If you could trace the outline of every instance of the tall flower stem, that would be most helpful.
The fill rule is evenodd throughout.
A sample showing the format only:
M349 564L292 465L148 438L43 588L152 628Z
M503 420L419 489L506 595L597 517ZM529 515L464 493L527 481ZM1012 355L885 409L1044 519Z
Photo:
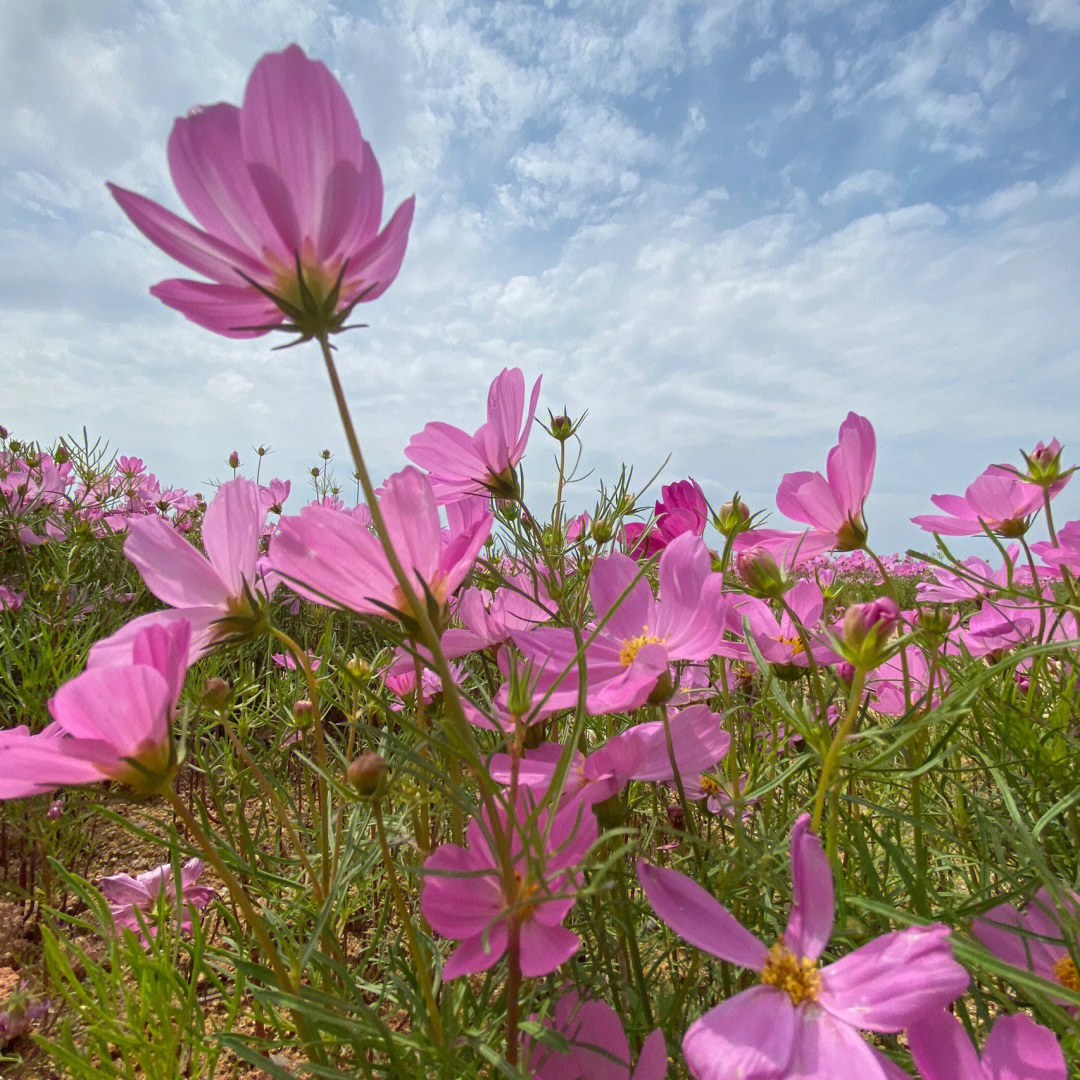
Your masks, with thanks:
M507 1005L506 1028L506 1062L515 1067L519 1060L519 1003L522 975L521 971L520 942L521 923L519 916L513 916L510 921L507 946L508 972L506 984Z
M322 882L322 892L324 896L329 893L331 868L330 863L330 812L328 791L325 773L327 765L326 745L316 678L308 655L288 634L276 627L272 627L271 632L288 650L303 673L307 684L309 697L313 708L316 756L318 766L317 787L320 816L319 838Z
M433 990L431 976L426 957L421 951L413 923L402 892L387 840L380 800L375 800L373 810L382 858L396 914L405 933L412 962L426 1007L433 1035L437 1043L441 1043L443 1038L441 1018Z
M846 710L842 721L827 752L815 797L811 825L812 830L817 833L820 827L831 777L837 763L844 744L849 736L857 717L865 684L866 672L861 668L856 668L848 699Z

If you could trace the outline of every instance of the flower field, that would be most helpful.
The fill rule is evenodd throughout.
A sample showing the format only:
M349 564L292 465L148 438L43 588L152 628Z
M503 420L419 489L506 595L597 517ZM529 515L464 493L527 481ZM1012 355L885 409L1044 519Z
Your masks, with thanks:
M383 220L383 180L343 90L325 67L294 46L257 62L240 106L216 104L177 120L167 146L171 174L195 226L136 193L111 186L116 202L146 238L203 279L159 282L152 295L210 332L249 339L285 331L307 361L319 353L349 448L357 498L335 485L326 451L307 493L230 453L231 479L203 494L165 487L140 458L118 455L87 437L39 443L0 428L0 868L0 1077L330 1077L768 1080L1059 1080L1080 1075L1080 788L1077 784L1080 522L1055 522L1054 502L1074 470L1057 439L985 469L962 494L928 494L921 555L878 555L867 510L878 450L872 420L849 412L831 448L810 446L778 481L774 506L747 507L737 494L714 506L690 477L649 496L628 471L601 482L578 473L587 419L543 410L560 390L510 367L492 375L484 416L438 417L401 447L408 465L374 485L334 359L350 321L403 272L413 201ZM982 545L979 557L952 554L955 537ZM773 527L774 509L798 527Z

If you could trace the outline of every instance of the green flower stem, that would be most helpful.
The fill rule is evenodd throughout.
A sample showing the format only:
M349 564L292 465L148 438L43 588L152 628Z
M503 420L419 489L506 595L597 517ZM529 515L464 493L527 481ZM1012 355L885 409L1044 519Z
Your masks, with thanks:
M814 832L818 832L824 811L829 784L844 745L853 727L858 714L863 690L865 685L866 671L861 668L856 668L844 716L826 755L814 801L811 827Z

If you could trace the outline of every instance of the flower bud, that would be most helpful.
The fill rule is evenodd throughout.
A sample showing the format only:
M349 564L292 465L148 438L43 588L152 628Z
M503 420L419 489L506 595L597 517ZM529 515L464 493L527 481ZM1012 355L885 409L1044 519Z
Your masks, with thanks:
M900 622L900 613L894 601L886 596L867 603L851 605L846 612L843 624L843 641L845 658L856 667L866 670L876 666L885 659L885 644Z
M71 460L71 456L64 444L57 447L52 456L55 464L62 465Z
M364 798L380 798L385 794L389 779L389 771L385 760L377 753L369 751L362 754L349 764L346 770L346 778L360 796Z
M201 702L204 708L214 711L221 709L227 701L230 691L230 686L224 679L217 677L211 677L206 680L203 688Z
M307 699L299 699L294 704L292 710L293 717L298 727L305 728L311 725L314 719L315 712L313 703Z
M62 816L63 810L63 800L58 798L51 803L46 813L47 820L57 820Z
M751 516L748 507L738 498L725 503L714 517L713 523L718 532L727 537L734 535L743 530L749 522Z
M935 638L942 638L946 636L951 628L954 617L946 608L939 604L931 606L926 606L919 609L916 618L916 626L928 635Z
M260 444L256 450L257 456L262 457L269 453L269 448L264 445Z
M234 450L228 455L227 462L229 467L235 470L240 466L240 459L238 451Z
M1028 467L1027 479L1047 489L1061 479L1063 475L1060 462L1062 447L1055 437L1049 444L1039 442L1031 453L1021 452Z
M573 422L568 415L564 414L557 416L549 414L551 420L549 425L551 434L558 441L563 442L572 436L574 430L574 426Z
M739 552L736 557L737 572L744 583L747 592L759 598L768 599L777 599L784 595L790 585L785 573L768 550L758 547Z
M611 540L614 534L614 528L611 522L605 518L599 518L593 522L590 531L590 535L593 541L598 544L604 544Z
M371 666L365 661L357 655L353 655L346 663L346 670L350 676L359 681L362 681L370 678L372 671Z
M332 456L330 449L323 449L320 455L324 461L329 461Z
M678 803L668 804L666 811L669 823L673 828L682 831L685 827L685 818L682 806Z
M0 424L0 440L7 440L9 434L9 430L4 426Z

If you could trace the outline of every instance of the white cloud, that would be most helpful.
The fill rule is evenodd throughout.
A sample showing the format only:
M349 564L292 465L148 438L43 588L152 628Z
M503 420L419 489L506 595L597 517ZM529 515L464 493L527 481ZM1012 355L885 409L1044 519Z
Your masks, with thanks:
M1080 32L1080 0L1013 0L1013 6L1025 14L1032 23L1054 30Z
M823 194L819 200L823 205L834 206L861 195L884 196L896 190L899 186L897 179L890 174L877 169L868 169L844 178L838 185Z
M993 193L973 208L973 214L984 220L992 220L1012 214L1030 203L1038 197L1039 185L1034 181L1022 181Z
M803 34L789 33L780 41L780 54L789 73L801 82L812 82L821 76L823 66L820 55Z

